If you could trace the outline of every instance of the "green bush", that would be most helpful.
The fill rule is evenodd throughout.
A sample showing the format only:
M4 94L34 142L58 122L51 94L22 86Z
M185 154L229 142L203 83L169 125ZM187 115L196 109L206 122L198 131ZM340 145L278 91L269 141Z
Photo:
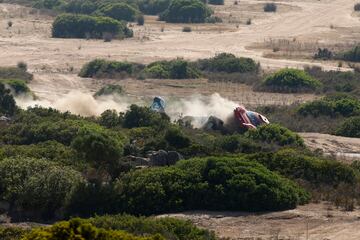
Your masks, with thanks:
M274 3L266 3L264 6L264 12L276 12L277 10L277 5Z
M168 116L152 111L150 108L146 107L142 107L135 105L131 105L129 110L125 113L124 117L123 126L126 128L148 127L153 127L157 129L165 129L163 128L170 124L170 120Z
M359 62L360 62L360 46L356 46L350 50L343 53L338 54L337 57L346 61Z
M30 231L19 227L6 227L0 226L0 239L5 240L20 240L25 234L29 232Z
M360 138L360 117L353 117L346 119L338 128L336 131L336 135L344 136L347 137L351 137Z
M224 5L224 0L209 0L208 3L214 5Z
M71 0L65 4L64 9L65 12L79 14L92 14L97 8L97 6L95 2L90 0Z
M151 78L157 78L161 79L165 78L176 79L188 79L199 78L201 74L200 73L198 69L190 64L186 61L181 59L175 59L177 60L167 61L162 61L154 62L150 64L146 67L144 71L147 76Z
M127 62L111 61L109 61L101 59L95 59L85 64L80 71L79 76L82 77L105 77L107 78L128 77L134 74L134 73L139 70L136 68L142 68L142 66L140 65L135 64Z
M106 17L97 17L85 15L64 14L57 16L53 23L52 30L52 36L56 38L96 38L98 39L103 38L104 34L110 34L114 37L132 37L133 33L128 27L127 29L126 23L118 21L112 18Z
M163 236L167 239L188 240L214 240L216 239L215 235L207 230L198 228L193 224L189 221L166 217L162 218L154 218L136 217L128 215L107 215L105 216L95 217L88 220L91 224L99 228L109 229L116 230L122 230L133 234L142 236L146 235L150 235L159 234Z
M220 147L221 150L224 151L231 153L250 153L257 152L261 150L261 145L255 142L251 139L249 139L243 136L244 135L235 134L229 136L217 137L216 142L215 144Z
M145 22L145 20L144 15L138 15L136 18L137 23L139 26L143 26Z
M211 15L211 9L205 4L199 0L173 0L168 7L164 12L160 14L160 19L167 22L178 23L195 23L204 22L206 18Z
M175 147L173 148L178 149L189 147L191 142L189 138L186 136L184 134L179 128L178 128L173 127L169 128L165 134L165 139L171 147Z
M0 67L0 79L4 80L15 79L23 80L27 82L31 81L33 79L33 75L32 74L27 72L26 69L18 67Z
M119 2L121 3L110 4L106 4L100 8L97 12L99 14L104 16L113 18L120 21L122 20L127 21L135 21L136 15L139 13L136 9L129 5L123 2Z
M304 145L303 139L297 134L282 126L278 124L270 124L268 125L263 125L259 127L256 129L247 131L246 135L251 139L252 139L264 142L278 144L276 145L283 146L289 146L287 145L294 146L303 147Z
M306 202L309 197L303 190L293 183L268 170L262 165L239 158L212 157L179 161L176 165L171 167L153 168L140 170L128 173L119 181L116 187L120 195L119 204L121 209L126 209L126 212L140 214L153 214L170 211L196 210L215 210L219 211L224 210L234 211L243 210L250 211L279 210L293 208L298 204Z
M338 161L321 159L307 154L303 151L292 149L282 149L275 153L261 153L248 157L249 159L264 164L269 169L277 172L292 179L299 179L307 181L319 186L324 185L332 185L336 186L343 183L353 184L357 182L357 176L354 170L349 166Z
M229 53L221 53L212 58L208 59L203 59L198 61L197 64L202 71L212 72L216 72L237 73L256 72L259 70L259 66L255 63L255 61L250 58L238 58L234 55Z
M358 3L354 5L354 11L360 11L360 3Z
M334 117L341 115L345 117L359 115L360 113L360 101L354 97L346 94L337 94L333 95L330 95L318 100L315 100L311 102L302 104L298 109L297 112L304 116L312 115L311 116L317 117L322 115Z
M103 87L94 94L94 97L97 97L111 95L122 95L124 94L124 90L123 89L120 85L110 84Z
M1 82L7 85L13 90L15 94L25 94L30 92L30 90L25 81L24 80L12 79L10 80L0 80L0 82Z
M112 165L118 161L123 152L123 147L122 138L107 130L97 127L84 127L79 129L76 136L73 140L71 144L72 147L82 154L84 158L90 161L94 161L99 166L108 164Z
M36 219L51 219L62 214L61 210L67 203L67 201L79 185L83 183L84 181L80 173L67 167L60 166L45 160L15 157L17 158L11 158L0 160L0 198L4 201L9 202L11 207L10 212L16 211L20 208L24 218L25 217Z
M159 235L155 235L143 237L138 237L123 231L115 230L107 230L100 228L94 226L86 221L79 219L72 219L68 221L59 222L49 227L35 228L28 234L24 236L23 240L66 240L119 240L163 240L164 238Z
M156 15L165 11L168 7L170 3L170 0L139 0L138 3L139 9L145 14L152 15Z
M6 90L5 85L0 82L0 114L10 115L10 116L14 114L17 109L15 101L12 95L11 94L10 90L7 89Z
M322 86L321 82L313 78L308 74L304 71L295 69L283 69L269 76L263 81L262 86L264 90L279 92L297 92L310 91L314 91Z

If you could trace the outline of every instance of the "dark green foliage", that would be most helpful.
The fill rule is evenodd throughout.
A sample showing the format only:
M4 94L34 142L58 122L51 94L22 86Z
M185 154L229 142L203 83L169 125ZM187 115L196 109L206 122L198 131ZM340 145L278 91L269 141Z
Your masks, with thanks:
M224 0L209 0L208 3L214 5L224 5Z
M132 37L133 33L124 23L108 17L97 17L85 15L61 14L53 21L52 36L58 38L103 38L104 33L110 34L114 37Z
M358 116L356 117L352 117L347 119L340 125L336 131L336 134L341 136L350 137L360 138L360 117Z
M264 164L269 169L280 173L281 175L289 177L293 179L300 179L305 180L317 185L338 185L341 183L345 183L354 184L357 180L357 176L354 170L349 166L334 160L324 160L307 154L302 151L291 149L282 149L275 153L258 153L248 158Z
M173 127L168 129L165 135L165 139L171 147L175 147L173 148L178 149L189 147L190 143L191 143L190 139L186 136L183 134L179 128L178 128Z
M0 226L0 239L3 240L20 240L23 236L29 232L30 231L22 228L16 227L6 227Z
M79 158L75 150L69 147L55 141L47 141L36 144L26 145L3 145L0 150L0 159L11 157L24 157L35 158L39 159L44 158L48 160L61 163L65 165L71 165L75 166L80 163Z
M223 152L224 151L231 153L252 153L257 152L261 150L261 145L256 143L252 140L247 138L242 135L236 134L233 135L220 137L216 138L216 142L215 144L221 148Z
M123 113L118 113L114 110L107 110L103 112L99 118L99 124L108 128L113 128L119 126L121 126L123 122Z
M351 93L355 95L360 93L360 73L355 71L356 72L327 71L322 71L321 68L313 67L304 69L314 78L319 80L323 84L322 91L326 93L341 92Z
M197 64L202 71L213 72L239 73L253 72L257 72L259 70L259 66L252 59L248 58L239 58L232 54L228 53L221 53L212 58L199 60Z
M139 13L136 9L129 5L123 2L119 2L121 3L107 4L106 4L97 11L98 14L116 19L117 20L131 21L135 21L136 15Z
M77 132L77 136L72 140L71 146L84 156L84 158L90 161L94 161L99 166L109 164L114 164L119 159L122 154L123 150L123 145L121 136L117 136L111 132L98 127L93 127L91 128L87 127L83 127Z
M360 3L358 3L354 5L354 10L356 11L360 11Z
M167 9L170 3L170 0L139 0L138 3L139 8L144 14L155 15L161 13Z
M360 101L354 97L346 94L337 94L333 95L330 95L318 100L315 100L311 102L302 104L298 109L298 113L304 116L311 115L317 117L322 115L334 117L341 115L345 117L359 115L360 113Z
M119 204L130 213L152 214L170 211L180 211L193 209L222 210L229 210L233 211L242 210L251 211L274 210L279 210L293 208L298 204L306 202L309 197L303 190L293 183L268 170L261 165L240 158L212 157L180 161L174 166L170 167L154 168L146 169L128 173L118 183L117 188L121 197Z
M348 51L343 53L338 54L338 56L337 57L346 61L359 62L360 62L360 46L355 46L355 47Z
M146 75L150 78L157 78L162 79L166 78L173 79L186 79L199 78L201 74L200 73L197 68L196 68L190 64L186 61L181 59L175 59L177 60L168 61L164 61L154 62L150 64L146 67L144 71Z
M75 240L79 239L84 240L163 240L164 238L159 235L155 235L143 237L138 237L123 231L115 230L107 230L100 228L98 228L89 223L88 221L80 219L70 219L72 220L59 222L49 227L36 228L32 230L29 234L26 234L23 240L66 240Z
M84 14L90 14L94 12L97 8L95 1L87 0L70 0L69 3L68 1L64 7L64 11L69 13Z
M192 31L191 27L187 26L183 27L182 31L185 32L191 32Z
M136 217L128 215L107 215L105 216L95 217L88 220L90 223L99 228L109 229L116 230L122 230L133 234L142 236L147 235L159 234L170 240L172 239L181 240L214 240L216 239L215 235L207 230L199 228L195 226L189 221L166 217L162 218L154 218Z
M103 87L93 95L96 97L111 95L120 95L124 94L124 90L123 89L120 85L110 84Z
M261 142L273 143L281 146L285 146L289 145L292 146L303 147L304 143L301 137L288 129L277 124L271 124L267 125L263 125L254 130L251 130L247 131L246 135L250 138L256 140L263 141Z
M139 26L143 26L145 22L145 20L144 15L138 15L136 18L137 23Z
M15 94L25 94L30 92L30 90L28 86L27 86L25 81L23 80L13 79L9 80L11 79L7 80L0 80L0 82L1 82L7 85L13 90Z
M211 9L202 2L198 0L174 0L170 2L169 7L160 15L160 19L167 22L180 23L195 23L204 22L206 18L211 15Z
M0 114L10 115L10 116L14 114L17 108L16 105L15 101L12 95L11 94L10 90L6 89L5 90L5 85L0 82Z
M135 105L131 105L129 111L125 112L123 126L126 128L147 127L151 126L157 129L162 129L170 123L170 120L168 116L155 112L154 112L147 107L142 107Z
M262 90L274 91L275 92L303 92L314 91L318 89L322 86L321 82L313 78L308 74L304 71L296 69L283 69L265 78L262 84Z
M277 10L277 5L274 3L266 3L264 6L264 12L276 12Z
M4 80L15 79L23 80L28 82L29 81L33 79L33 75L27 72L26 69L17 67L0 67L0 79Z
M61 214L61 212L56 212L66 205L69 198L83 181L81 174L67 167L61 167L55 164L45 160L26 158L16 158L3 159L0 163L0 199L9 202L11 207L10 212L15 212L20 208L24 215L26 213L33 217L40 219L47 219L55 217L56 214Z
M127 62L111 61L109 61L101 59L96 59L89 62L83 66L79 74L79 76L84 77L96 77L117 78L121 78L128 77L135 73L143 68L144 67L140 65Z
M325 48L323 49L319 48L317 53L314 56L315 60L316 59L328 60L333 58L333 54L329 49Z

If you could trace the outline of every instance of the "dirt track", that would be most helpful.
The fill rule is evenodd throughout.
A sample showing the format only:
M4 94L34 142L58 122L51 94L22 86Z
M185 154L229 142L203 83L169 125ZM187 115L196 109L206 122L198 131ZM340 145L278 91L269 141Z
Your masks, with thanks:
M170 216L189 219L197 225L214 231L217 235L226 239L257 240L280 239L289 240L356 240L360 239L360 233L359 229L360 223L360 211L346 212L330 207L325 204L310 204L298 207L297 209L279 212L253 214L244 212L187 212L179 214L171 214L165 216Z

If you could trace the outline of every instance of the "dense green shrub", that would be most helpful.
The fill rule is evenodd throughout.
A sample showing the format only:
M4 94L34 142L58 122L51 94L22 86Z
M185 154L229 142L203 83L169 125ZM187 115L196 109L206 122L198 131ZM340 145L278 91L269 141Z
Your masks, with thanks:
M333 58L333 54L329 49L325 48L324 49L320 48L319 48L317 53L314 56L315 59L319 59L328 60Z
M165 135L165 139L171 147L174 147L175 149L179 149L188 147L189 146L191 142L189 138L186 135L185 137L184 133L178 128L173 127L168 129Z
M99 14L104 16L113 18L120 21L120 20L129 21L135 21L136 15L139 14L137 10L131 6L123 2L119 2L121 3L110 4L106 4L101 7L97 12Z
M33 79L33 75L32 74L27 72L26 69L18 67L0 67L0 79L4 80L15 79L23 80L27 82L32 80Z
M277 5L274 3L266 3L264 6L264 12L276 12L277 10Z
M224 0L209 0L208 3L214 5L224 5Z
M350 50L343 53L338 54L338 58L348 61L356 62L360 62L360 46L356 46Z
M263 141L261 142L273 143L281 146L285 146L288 145L301 147L305 145L302 139L299 135L280 125L276 124L270 124L268 125L263 125L253 130L247 131L246 135L250 138L256 140Z
M88 221L95 226L99 228L109 229L116 230L122 230L133 234L142 236L147 235L159 234L163 236L167 239L188 240L214 240L216 239L215 235L207 230L199 228L195 226L189 221L166 217L162 218L154 218L136 217L128 215L105 215L107 216L102 216L91 218Z
M9 80L11 79L7 80L0 80L0 82L1 82L7 85L13 90L15 94L25 94L30 92L30 90L28 86L27 86L25 81L23 80L13 79Z
M104 77L109 78L126 77L130 76L143 67L140 65L127 62L111 61L109 61L101 59L95 59L85 64L82 68L79 74L79 76L84 77Z
M12 95L11 94L10 90L6 89L4 83L3 85L0 81L0 114L10 115L10 116L14 114L17 108L16 105L15 101Z
M310 101L312 102L302 104L297 111L300 114L304 116L311 115L317 117L323 115L334 117L341 115L345 117L359 115L360 113L360 101L354 97L346 94L337 94L333 95L330 95L318 100Z
M360 11L360 3L358 3L354 5L354 10L356 11Z
M24 236L23 240L66 240L119 240L163 240L164 238L160 235L155 235L144 237L138 237L123 231L115 230L107 230L100 228L94 226L86 221L79 219L72 219L68 221L59 222L49 227L35 228L29 233Z
M170 3L170 0L139 0L138 3L139 8L144 14L155 15L156 15L165 11L168 7Z
M45 160L18 157L0 160L0 196L1 200L9 202L11 207L10 212L16 212L19 208L23 214L28 213L28 217L40 219L50 219L63 213L60 211L67 203L67 201L79 185L84 181L80 173L73 170L67 167L61 167L55 164Z
M170 123L170 120L168 116L152 111L150 108L146 107L142 107L135 105L131 105L129 110L125 113L124 117L123 126L126 128L148 127L153 127L158 129L162 129Z
M31 230L24 229L19 227L6 227L0 226L0 239L5 240L19 240L26 234Z
M80 161L75 150L69 147L55 141L47 141L36 144L24 145L3 145L0 150L0 159L4 158L15 157L24 157L35 158L39 159L43 158L51 161L58 162L65 165L76 165L80 164Z
M123 89L120 85L110 84L103 87L94 94L94 97L97 97L111 95L119 95L119 96L124 94L124 90Z
M200 73L198 69L190 64L186 61L181 59L175 59L177 60L166 61L162 61L154 62L150 64L146 67L144 71L146 75L150 78L157 78L161 79L165 78L176 79L186 79L199 78L201 74Z
M195 23L204 22L206 18L211 15L211 9L205 4L199 0L173 0L165 11L160 15L160 19L167 22L180 23Z
M252 72L257 72L259 67L252 58L243 58L241 57L239 58L232 54L228 53L221 53L212 58L199 60L197 64L202 71L215 72L220 72L233 73L237 72L241 73Z
M223 210L229 210L234 211L239 210L254 211L287 209L296 207L297 204L306 202L309 196L300 188L293 183L268 170L262 165L239 158L212 157L179 161L175 166L170 167L154 168L146 169L128 173L118 182L117 187L120 196L119 203L120 207L131 213L144 214L152 214L170 211L180 211L192 209Z
M96 127L84 127L79 129L76 136L72 141L71 146L84 156L84 158L90 161L93 161L98 164L98 166L109 164L113 164L118 161L123 152L123 145L121 137L117 136L113 133L109 131L102 128Z
M233 135L225 136L216 138L216 142L215 144L220 147L222 151L225 151L231 153L252 153L260 151L261 147L261 145L255 142L251 139L249 139L239 134L235 134Z
M300 179L308 181L316 185L337 185L344 183L354 184L357 180L357 176L354 170L349 166L338 161L321 159L307 154L302 151L291 149L282 149L275 153L261 153L248 157L250 160L254 160L264 165L269 169L280 173L281 175L289 177L293 179Z
M84 14L92 14L97 8L95 1L89 0L70 0L70 1L66 3L64 7L64 11L69 13Z
M127 29L126 23L118 21L114 19L107 17L97 17L85 15L61 14L54 20L52 28L52 36L56 38L103 38L104 34L110 34L114 37L122 38L127 37L132 37L133 33L128 27Z
M138 15L136 19L137 25L142 26L144 25L145 21L144 15Z
M336 134L341 136L350 137L360 138L360 117L352 117L347 119L338 127L337 131L336 129Z
M263 90L266 90L278 92L295 92L310 91L314 91L322 86L321 82L313 78L308 74L304 71L296 69L283 69L265 78L262 84Z

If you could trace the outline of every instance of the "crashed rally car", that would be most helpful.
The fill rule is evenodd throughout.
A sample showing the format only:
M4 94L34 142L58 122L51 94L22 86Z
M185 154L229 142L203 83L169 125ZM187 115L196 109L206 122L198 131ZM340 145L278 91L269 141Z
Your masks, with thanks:
M270 123L268 119L264 116L256 112L250 111L245 109L245 107L239 106L234 111L235 120L236 118L242 127L248 129L257 129L255 128L263 124L268 124Z

